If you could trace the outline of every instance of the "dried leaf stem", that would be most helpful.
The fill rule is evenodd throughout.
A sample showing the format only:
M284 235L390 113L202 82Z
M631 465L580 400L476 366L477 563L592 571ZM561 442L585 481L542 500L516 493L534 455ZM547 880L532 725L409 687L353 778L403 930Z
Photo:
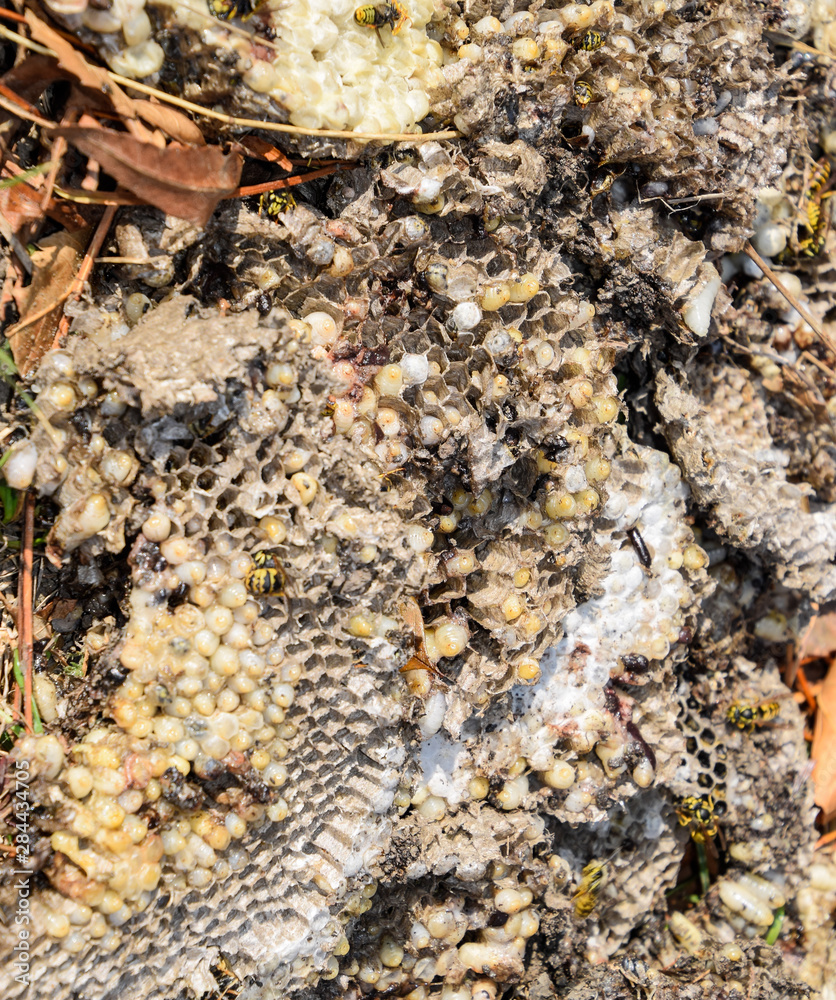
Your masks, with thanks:
M344 168L342 164L336 164L301 175L293 176L278 180L269 181L259 184L240 187L231 195L226 196L226 198L235 198L251 196L266 193L271 191L299 185L314 179L332 174Z
M357 140L406 141L420 143L461 137L461 133L454 129L430 133L368 133L345 130L309 129L292 125L239 117L218 112L200 106L114 73L110 73L111 78L121 85L158 98L159 100L190 111L195 114L240 127L302 135L313 137L353 139Z
M779 280L777 275L766 263L748 241L744 245L743 250L760 268L768 279L778 291L802 317L809 325L815 334L832 354L836 355L836 345L829 336L825 334L818 322L806 307L801 304L783 285Z
M95 260L113 221L117 209L116 206L107 206L92 237L73 285L70 292L77 301L81 297L84 283L88 278Z

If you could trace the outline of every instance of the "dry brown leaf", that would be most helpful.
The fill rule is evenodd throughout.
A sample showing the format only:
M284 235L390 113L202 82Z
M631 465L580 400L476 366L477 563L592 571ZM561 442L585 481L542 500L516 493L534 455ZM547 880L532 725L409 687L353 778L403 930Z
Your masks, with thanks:
M23 291L19 305L20 321L6 332L16 365L24 376L34 370L43 356L52 346L57 326L62 314L63 303L70 293L88 233L70 233L62 231L41 240L39 249L31 253L33 272L31 283Z
M71 81L75 78L58 67L53 57L38 53L29 55L20 63L2 76L2 83L11 91L31 104L36 102L46 87L52 82L58 79Z
M57 79L77 81L86 88L83 92L76 90L73 103L89 111L109 110L110 104L101 92L91 90L89 79L80 79L67 68L58 67L53 57L36 54L28 57L2 77L1 82L14 93L31 102L36 101L47 85ZM138 116L150 125L160 129L176 141L197 145L205 145L205 140L199 127L184 113L152 100L128 98L120 88L111 82L106 93L117 93L124 99L119 109L124 114L129 108L131 117ZM86 75L87 71L102 72L91 66L82 59L80 64ZM66 52L68 60L75 51L70 46Z
M25 17L33 38L52 49L56 52L59 65L73 76L84 86L98 92L108 93L115 110L124 117L134 117L133 103L110 78L106 70L91 65L76 48L54 30L42 21L30 10L25 10Z
M33 635L36 640L48 640L54 633L52 623L66 618L73 613L78 605L78 601L74 599L65 599L63 600L52 600L36 610L33 614Z
M30 223L43 219L43 212L41 206L41 194L26 182L20 182L10 187L0 190L0 211L7 221L13 233L17 236L21 236L22 229Z
M422 641L424 640L425 631L423 617L417 601L411 597L404 598L400 605L400 610L402 618L415 639Z
M817 698L818 708L811 752L811 756L815 764L812 774L815 788L815 803L823 809L825 822L836 816L836 660L831 665Z
M249 135L240 138L237 142L251 154L272 163L276 163L284 170L292 172L293 165L283 152L267 141L256 136Z
M133 102L136 113L147 123L161 130L173 139L182 143L200 146L205 145L205 140L199 127L189 118L184 114L174 109L158 103L138 99Z
M207 223L220 200L237 190L243 163L238 153L225 154L216 146L192 147L171 146L161 149L138 141L127 134L104 130L71 127L54 129L51 134L64 137L83 153L94 159L120 184L143 200L167 213L203 226Z
M804 637L798 652L798 658L802 660L827 656L836 651L836 611L817 617Z
M91 65L78 50L42 21L28 8L25 12L27 23L34 39L56 51L59 65L76 78L81 85L99 94L106 94L117 114L123 118L125 125L135 137L148 141L149 136L148 130L137 119L133 100L126 95L111 78L105 69Z

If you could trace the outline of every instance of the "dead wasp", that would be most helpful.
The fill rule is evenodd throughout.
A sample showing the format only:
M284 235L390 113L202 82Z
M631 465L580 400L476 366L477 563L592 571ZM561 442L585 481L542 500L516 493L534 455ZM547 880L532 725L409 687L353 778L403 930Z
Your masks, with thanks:
M574 83L573 90L573 98L576 105L584 109L593 99L594 95L592 88L586 81L579 80Z
M606 33L598 31L594 29L590 29L577 36L572 39L572 44L575 49L589 52L594 51L602 47L606 39Z
M802 255L813 258L817 256L825 249L828 228L829 212L822 213L818 210L815 225L811 229L810 235L799 242L799 249ZM810 216L810 203L808 207L808 219ZM830 194L824 197L829 198Z
M292 193L283 189L276 189L262 194L259 199L259 213L263 213L272 219L276 219L280 215L291 210L297 206L297 202Z
M224 20L230 20L235 19L246 20L253 16L260 7L264 5L265 0L232 0L207 0L210 13L217 18Z
M267 550L261 550L252 554L253 565L247 572L245 579L245 586L249 593L256 595L275 595L284 596L284 590L286 583L286 574L281 564L277 553Z
M726 716L727 721L742 731L753 733L755 729L774 720L780 714L780 704L776 701L761 703L748 703L736 701L727 709Z
M676 219L680 224L685 235L692 240L700 239L709 221L708 214L697 205L677 214Z
M393 36L398 34L405 24L411 21L404 7L396 0L382 0L382 2L360 6L354 10L354 19L357 24L375 30L382 45L380 29L387 25L391 28Z
M210 966L210 971L218 986L217 992L212 994L209 1000L237 1000L245 985L233 970L230 961L221 953L218 960Z
M611 188L614 182L623 172L616 173L607 171L601 180L597 180L590 186L590 197L594 198L599 195L607 193Z
M816 164L810 179L806 197L811 198L815 197L825 186L829 180L831 172L830 162L826 157L822 157Z

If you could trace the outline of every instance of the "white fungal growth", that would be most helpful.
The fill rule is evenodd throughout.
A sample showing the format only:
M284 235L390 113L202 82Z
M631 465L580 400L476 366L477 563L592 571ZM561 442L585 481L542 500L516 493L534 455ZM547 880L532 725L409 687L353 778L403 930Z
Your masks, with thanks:
M593 543L608 555L609 567L600 578L601 594L574 608L563 620L564 637L541 657L525 659L518 669L519 684L512 693L513 712L494 719L488 714L490 729L465 747L450 739L447 754L440 749L444 734L433 735L436 788L443 772L451 786L463 789L490 776L508 776L522 755L545 786L563 794L562 809L576 816L594 808L596 784L605 777L601 767L581 774L580 765L554 760L558 732L564 747L580 757L597 749L611 777L647 788L656 776L650 760L630 762L623 756L624 738L606 707L602 691L626 654L661 658L678 639L691 593L683 573L700 571L703 561L693 556L693 569L671 569L667 561L673 550L686 551L692 538L680 520L687 493L679 472L664 454L643 448L625 462L588 458L594 476L608 471L609 498L604 512L610 526L593 536ZM511 592L497 609L514 630L529 625L524 593ZM445 655L452 627L461 630L455 649L465 640L464 629L451 623L427 631L433 654ZM523 774L505 781L500 794L501 808L517 808L522 799ZM475 498L459 486L448 494L455 513L469 509ZM540 513L528 530L568 532L561 521L543 528ZM640 554L626 536L627 529L638 529L644 548ZM632 483L639 477L642 489L625 489L625 477ZM649 575L643 563L647 550L654 572ZM519 586L527 586L531 573L520 573ZM539 615L532 615L531 627L539 626ZM642 472L634 472L637 459ZM577 474L585 479L583 465ZM566 495L577 506L574 495Z
M454 330L464 332L472 330L479 325L482 318L482 310L476 302L461 302L455 307L451 316L451 324Z
M406 354L401 358L400 365L403 381L406 386L412 386L421 385L426 381L429 376L429 362L427 357L422 354Z

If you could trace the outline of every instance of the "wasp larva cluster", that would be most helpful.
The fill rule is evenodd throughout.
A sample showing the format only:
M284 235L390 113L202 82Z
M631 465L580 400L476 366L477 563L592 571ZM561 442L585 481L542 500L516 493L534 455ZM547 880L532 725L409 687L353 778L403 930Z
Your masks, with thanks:
M494 999L502 982L521 972L527 942L539 931L540 921L535 908L535 893L516 879L512 866L495 862L487 866L484 897L475 907L465 896L448 895L442 900L429 902L416 895L409 913L383 923L368 916L357 923L354 946L339 964L339 983L382 991L388 989L408 990L413 1000L425 1000L441 986L441 995L456 1000L460 997Z
M537 661L534 678L511 690L510 706L503 700L484 717L482 739L457 743L440 731L446 695L433 695L421 724L427 739L421 753L422 776L412 801L422 814L443 815L446 805L455 806L467 798L484 799L488 794L490 778L495 782L492 800L502 811L520 808L536 782L553 791L553 806L565 815L594 815L600 788L628 773L637 788L648 788L656 777L656 756L636 725L643 687L650 683L671 650L688 637L688 610L704 583L707 558L689 531L676 527L687 492L677 468L661 453L645 450L615 462L611 493L602 511L607 527L592 537L610 561L599 580L601 594L569 612L563 621L564 636ZM631 494L629 483L640 481L642 490ZM619 687L619 695L605 693L614 681Z
M84 29L100 38L110 66L115 72L137 79L156 75L162 67L165 57L163 47L154 38L154 26L146 9L146 0L116 0L105 7L98 4L91 4L86 0L54 0L46 5L55 14L61 16L75 29Z
M103 915L109 927L120 926L146 907L161 882L170 890L199 889L239 868L244 860L236 846L252 823L284 820L289 809L279 791L287 780L288 741L297 730L286 718L302 668L288 661L244 583L253 561L247 556L205 555L203 547L172 533L172 517L158 509L144 520L136 560L146 566L153 560L155 570L139 569L119 658L128 675L108 700L107 711L117 728L97 727L67 753L64 765L53 777L61 791L62 813L68 818L50 837L59 869L54 881L72 903L66 920L52 919L46 926L74 952L81 949L86 928L97 937ZM211 783L226 771L236 775L237 783L212 802L184 780L189 775ZM158 597L187 587L189 598L172 610Z
M47 5L70 26L95 43L114 72L136 79L154 78L163 68L165 31L173 28L187 35L196 32L203 46L223 54L225 70L238 77L254 99L269 99L272 109L280 108L294 125L312 129L322 128L397 133L414 130L430 111L428 93L441 82L442 47L425 32L433 7L424 0L412 0L397 30L373 31L354 16L361 4L348 0L325 7L301 0L280 5L198 0L188 5L164 2L146 5L145 0L114 0L105 10L84 0L55 0Z
M749 937L754 937L773 924L776 910L783 908L786 902L786 897L780 886L776 882L748 872L744 872L734 877L721 879L718 885L719 896L728 911L727 920L735 930Z

